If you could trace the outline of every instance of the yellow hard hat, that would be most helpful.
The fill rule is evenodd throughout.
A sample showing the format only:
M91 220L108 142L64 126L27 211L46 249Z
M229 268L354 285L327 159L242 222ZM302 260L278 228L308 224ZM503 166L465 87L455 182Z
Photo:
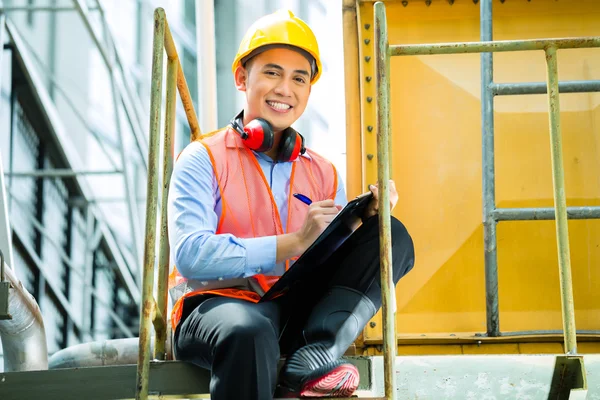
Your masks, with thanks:
M298 18L289 10L281 10L263 17L258 20L249 28L241 42L238 52L232 65L232 71L235 73L236 68L241 64L245 63L247 58L256 54L258 49L268 46L276 47L279 45L296 47L311 56L315 61L311 63L312 70L311 84L314 84L319 78L322 71L322 67L317 40L313 32L307 24L302 20Z

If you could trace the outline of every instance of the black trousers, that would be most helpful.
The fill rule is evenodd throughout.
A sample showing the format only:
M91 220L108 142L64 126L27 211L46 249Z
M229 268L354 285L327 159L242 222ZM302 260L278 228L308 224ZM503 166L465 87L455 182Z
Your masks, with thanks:
M212 400L272 399L277 383L277 367L281 356L290 354L302 344L302 329L311 311L331 286L340 286L354 289L368 296L378 310L381 306L378 217L374 216L361 225L352 235L327 261L322 274L315 276L310 288L292 291L275 300L256 304L242 300L216 296L196 296L185 300L182 321L177 327L174 337L174 351L177 359L191 362L201 367L211 370L210 394ZM414 248L412 240L403 224L393 217L391 222L393 278L395 284L414 267Z

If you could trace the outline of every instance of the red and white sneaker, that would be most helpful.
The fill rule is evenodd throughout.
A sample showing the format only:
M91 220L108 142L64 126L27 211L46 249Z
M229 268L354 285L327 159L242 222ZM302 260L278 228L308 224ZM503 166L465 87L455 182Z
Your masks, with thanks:
M350 397L357 389L359 382L359 373L357 367L343 359L334 359L326 346L320 343L305 345L287 359L280 376L281 388L289 394L301 397Z
M300 397L350 397L357 389L359 382L359 373L357 368L352 364L340 360L339 364L329 371L320 376L313 379L309 380L302 384L300 391Z

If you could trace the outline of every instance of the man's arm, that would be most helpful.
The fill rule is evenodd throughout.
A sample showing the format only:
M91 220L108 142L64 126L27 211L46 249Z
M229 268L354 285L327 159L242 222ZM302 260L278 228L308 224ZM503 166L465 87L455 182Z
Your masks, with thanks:
M308 236L308 239L303 237L302 231L277 236L277 264L293 257L301 255L312 243L310 238L310 234L303 236ZM344 185L341 175L337 171L337 177L338 185L334 202L335 205L341 208L347 203Z
M195 142L186 147L175 163L170 186L168 205L168 224L172 258L181 274L188 279L211 280L245 277L260 273L267 273L274 269L277 257L278 243L276 236L242 239L229 234L215 234L219 218L215 210L215 205L219 210L221 203L212 165L205 148L200 142ZM293 246L289 245L284 252L289 254Z

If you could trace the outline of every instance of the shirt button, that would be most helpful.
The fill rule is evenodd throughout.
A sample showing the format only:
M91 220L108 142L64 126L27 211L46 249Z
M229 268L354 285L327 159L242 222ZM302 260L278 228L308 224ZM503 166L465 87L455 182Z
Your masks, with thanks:
M223 277L219 277L218 280L221 281L223 280Z

